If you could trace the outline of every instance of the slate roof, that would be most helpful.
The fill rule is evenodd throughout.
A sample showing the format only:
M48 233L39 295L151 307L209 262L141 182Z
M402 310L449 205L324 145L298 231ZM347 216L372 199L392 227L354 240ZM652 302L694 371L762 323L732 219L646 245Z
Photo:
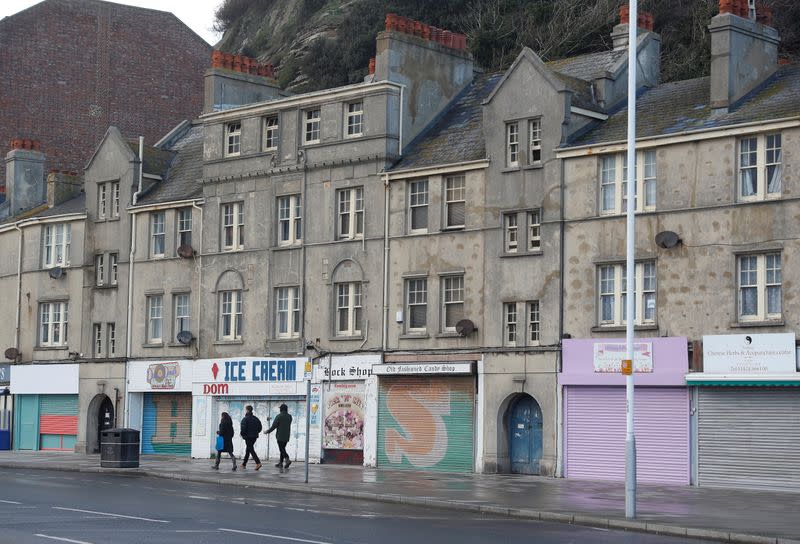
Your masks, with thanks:
M604 112L603 108L600 107L594 99L594 93L592 88L593 84L587 81L566 75L562 73L553 71L553 75L563 82L572 93L571 106L578 107L598 112Z
M696 130L715 128L750 122L760 122L800 115L800 65L782 65L771 78L739 102L731 112L710 108L710 78L706 77L662 84L643 92L637 102L637 139ZM627 132L627 107L623 107L593 129L584 133L564 147L586 145L625 140Z
M571 77L589 81L596 79L605 75L618 60L627 55L627 47L626 49L605 51L566 58L547 62L546 65L552 70Z
M40 213L34 215L34 217L44 217L76 213L85 213L86 211L85 193L81 192L79 195L71 199L61 203Z
M203 151L204 132L202 124L192 125L169 149L168 153L174 158L162 177L164 178L155 184L150 190L139 198L138 204L151 204L191 199L202 197Z
M144 145L143 148L143 173L150 174L163 177L169 168L175 154L170 151L161 149L151 146ZM134 154L138 157L139 153L139 144L138 140L129 140L127 142Z
M415 139L404 152L404 156L390 170L398 170L450 164L487 158L483 133L483 118L482 103L502 78L503 72L479 75L433 126Z

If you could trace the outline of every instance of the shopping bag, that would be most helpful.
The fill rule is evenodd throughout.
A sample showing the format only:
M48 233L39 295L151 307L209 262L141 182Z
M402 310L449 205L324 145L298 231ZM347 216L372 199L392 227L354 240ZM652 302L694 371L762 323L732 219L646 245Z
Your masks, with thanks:
M219 434L216 438L216 450L219 451L223 451L224 449L224 438L220 435Z

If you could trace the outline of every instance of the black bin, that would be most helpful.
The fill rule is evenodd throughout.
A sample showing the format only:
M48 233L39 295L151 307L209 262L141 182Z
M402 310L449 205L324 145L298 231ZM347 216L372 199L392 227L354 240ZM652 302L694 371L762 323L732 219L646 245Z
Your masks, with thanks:
M101 432L101 467L108 468L139 468L140 434L139 430L124 428L107 429Z

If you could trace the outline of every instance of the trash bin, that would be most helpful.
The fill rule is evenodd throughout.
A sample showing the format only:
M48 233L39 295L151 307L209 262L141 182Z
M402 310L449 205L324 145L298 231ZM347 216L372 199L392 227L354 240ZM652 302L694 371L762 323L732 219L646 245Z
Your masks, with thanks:
M135 468L139 467L140 438L140 431L133 429L119 428L105 430L101 432L101 467L108 468Z

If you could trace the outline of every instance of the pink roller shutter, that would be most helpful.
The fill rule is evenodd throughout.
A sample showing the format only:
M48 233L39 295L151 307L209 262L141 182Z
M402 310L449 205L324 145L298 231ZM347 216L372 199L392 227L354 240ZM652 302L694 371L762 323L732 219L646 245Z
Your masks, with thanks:
M625 474L625 389L621 387L590 387L566 386L565 391L565 474L567 478L623 481ZM635 396L635 420L637 447L637 482L688 485L690 469L689 454L689 397L687 388L637 388Z

